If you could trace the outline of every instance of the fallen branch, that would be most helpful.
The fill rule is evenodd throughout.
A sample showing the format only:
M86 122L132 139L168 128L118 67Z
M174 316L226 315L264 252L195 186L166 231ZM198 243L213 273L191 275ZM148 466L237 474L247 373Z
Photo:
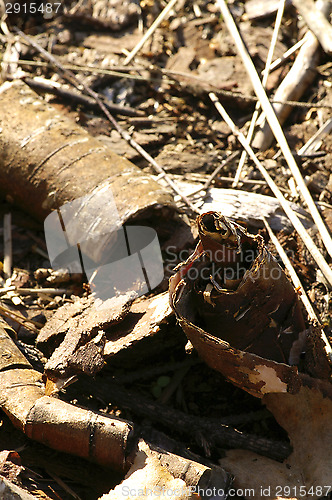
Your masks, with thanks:
M330 12L326 12L326 16L322 12L318 7L319 3L312 0L292 0L292 2L295 6L298 11L305 21L309 28L318 40L322 47L325 52L330 55L332 54L332 27L330 23L326 17L328 17L329 19ZM331 10L331 2L330 6L329 10Z
M285 0L279 0L279 4L274 28L270 45L263 74L262 83L263 88L265 89L270 71L274 50L277 42L277 39L281 24L283 16L285 4ZM256 123L258 116L259 116L260 104L261 103L257 102L250 123L247 135L247 139L250 144L253 136ZM241 155L238 166L236 172L234 181L232 185L233 188L237 187L241 174L242 169L245 163L247 156L246 150L244 149Z
M319 42L316 37L312 32L308 32L304 38L305 40L298 54L292 67L278 88L274 96L274 101L281 101L272 105L281 125L283 124L293 109L288 105L281 102L288 100L298 100L312 82L316 75L316 68L318 64L320 55ZM267 149L272 142L274 133L271 129L272 127L267 118L267 114L263 113L258 120L259 128L253 140L253 147L262 150ZM319 0L315 10L319 9L326 14L329 8L330 2L325 0Z
M106 402L110 401L114 405L131 410L135 414L161 424L167 427L191 438L195 438L196 442L201 445L202 441L206 442L208 449L214 449L220 447L240 448L250 450L262 455L267 456L276 460L282 460L290 454L291 450L287 443L278 442L243 432L241 432L223 423L223 418L218 423L214 420L202 417L189 415L181 411L153 401L149 399L135 394L121 387L116 381L112 382L108 381L107 384L98 384L95 390L96 395ZM86 379L82 384L85 389L90 391L93 389L91 380Z
M34 78L25 77L22 78L24 82L37 92L51 94L71 102L72 103L81 104L91 109L100 110L99 106L92 97L86 96L66 88L57 82L38 77ZM111 112L125 116L129 116L133 117L140 116L145 116L145 113L137 109L132 108L128 106L123 106L104 101L105 107Z
M160 165L137 143L132 138L128 132L124 130L109 112L100 98L98 94L85 84L84 81L76 76L70 71L66 69L58 62L56 58L44 49L36 42L19 30L16 29L20 36L32 46L40 52L40 54L60 70L65 79L66 79L80 91L83 89L93 98L113 126L119 133L123 139L127 141L135 150L149 162L158 173L162 175L165 180L174 192L179 195L189 208L196 212L195 208L187 197L181 192L173 181L169 177Z
M115 154L71 120L64 116L43 101L40 97L21 81L3 84L0 90L0 101L7 103L2 108L0 119L1 132L0 175L1 189L9 195L19 204L23 206L39 220L43 220L52 210L60 207L65 203L88 194L97 189L109 190L110 199L113 194L120 217L124 217L123 221L139 213L144 217L144 212L154 205L167 205L172 209L172 197L148 176L142 174L140 170L131 163ZM110 216L110 207L99 207L98 217L104 218L104 225ZM128 183L136 186L132 189L128 189Z

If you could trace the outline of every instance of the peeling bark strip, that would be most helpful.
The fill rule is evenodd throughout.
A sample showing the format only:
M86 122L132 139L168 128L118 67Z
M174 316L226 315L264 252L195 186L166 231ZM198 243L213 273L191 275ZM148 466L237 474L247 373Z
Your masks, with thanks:
M121 223L133 217L148 218L152 215L159 215L163 218L175 213L172 197L155 182L127 160L118 156L76 124L47 103L20 80L11 83L7 82L0 87L0 104L1 108L0 123L0 183L2 191L40 220L44 219L51 211L60 207L66 202L88 195L100 190L109 192L113 195ZM95 212L91 209L90 220L85 221L88 229L98 217L98 233L102 235L104 226L108 234L107 218L109 214L110 208L106 203ZM83 235L84 228L80 228Z
M298 357L305 343L304 324L297 295L286 275L265 247L261 236L251 236L240 226L230 221L216 212L208 212L198 218L200 241L195 251L188 260L179 266L178 271L170 280L170 302L186 335L204 360L213 368L225 375L231 382L257 397L262 397L268 393L297 393L302 385L319 387L322 392L331 394L331 385L298 373L297 367Z

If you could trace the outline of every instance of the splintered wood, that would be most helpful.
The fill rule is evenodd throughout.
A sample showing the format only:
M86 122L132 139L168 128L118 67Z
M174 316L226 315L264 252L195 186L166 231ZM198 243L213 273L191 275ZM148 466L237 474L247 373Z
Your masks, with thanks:
M169 304L167 292L154 297L141 299L133 303L135 295L130 292L126 295L121 295L105 301L101 309L99 301L93 297L77 299L74 303L65 305L59 308L54 315L40 331L37 340L37 345L45 354L50 356L45 366L45 373L47 377L47 391L56 392L66 383L67 379L78 373L94 375L103 367L107 358L125 356L127 364L132 359L139 356L142 360L165 348L181 344L181 338L178 331L172 332L172 328L162 329L163 323L168 323L173 314Z

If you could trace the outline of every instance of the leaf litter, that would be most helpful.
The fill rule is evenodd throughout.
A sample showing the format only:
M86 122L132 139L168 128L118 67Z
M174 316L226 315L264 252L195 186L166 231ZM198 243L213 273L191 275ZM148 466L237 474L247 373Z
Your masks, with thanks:
M13 212L13 265L27 270L30 288L46 290L23 294L14 278L3 282L3 314L16 331L9 333L25 355L18 361L29 371L38 394L43 395L43 382L51 379L61 401L87 408L134 422L138 438L144 418L133 405L107 400L107 385L121 378L143 398L154 398L152 388L162 375L168 383L159 394L175 412L168 424L152 420L155 434L150 432L146 440L162 447L158 455L151 455L151 446L139 440L137 457L128 461L127 479L121 484L124 472L105 483L99 478L94 487L79 480L69 467L52 476L46 474L47 467L57 471L57 462L66 460L50 435L48 444L58 450L46 467L47 447L38 444L39 461L20 450L22 469L1 475L20 486L39 498L70 498L74 495L93 500L118 485L108 497L120 498L129 479L133 488L183 486L181 498L196 498L199 484L178 476L175 468L158 461L164 452L187 457L194 468L203 463L217 474L206 487L233 488L238 497L257 498L324 498L330 493L331 462L328 445L331 440L331 399L329 354L316 325L311 325L304 311L306 354L300 344L296 366L273 359L272 355L234 347L232 338L215 341L216 330L205 334L205 347L220 345L231 370L239 370L238 389L226 382L222 375L200 364L168 306L166 279L150 296L138 299L119 297L120 302L98 317L84 276L59 276L62 294L50 294L50 285L38 270L50 268L42 228L28 215L32 208L21 201L20 211L16 207L19 196L12 184L3 195L2 213ZM146 116L117 115L118 122L161 166L187 196L196 190L196 202L203 212L218 211L218 196L228 198L239 162L235 157L206 185L214 171L235 151L241 150L235 137L209 102L208 92L215 92L238 126L245 132L257 99L233 41L220 17L217 4L178 1L128 65L125 61L151 25L166 5L152 2L83 2L63 4L61 14L7 15L2 26L3 79L44 77L65 86L61 75L42 59L37 50L15 35L15 25L58 59L61 65L80 75L91 88L111 103L140 111ZM331 191L329 183L331 158L330 137L324 134L314 148L301 154L301 149L331 117L331 68L326 54L320 48L313 79L304 89L301 106L291 106L291 114L283 128L301 172L327 226L331 227ZM219 210L240 224L244 220L255 239L260 233L267 243L268 237L262 226L261 214L251 213L256 194L266 198L267 215L287 251L324 328L327 340L330 336L330 287L300 239L269 201L270 189L250 159L244 165L237 186L248 195L249 209L245 209L239 192L230 202L231 213ZM53 96L51 85L45 99L62 114L68 116L113 151L130 159L145 175L154 174L148 160L132 149L99 113ZM185 202L175 199L185 216L169 218L168 224L159 224L159 214L147 213L146 220L157 229L164 254L165 276L174 276L174 266L186 260L194 250L197 233L194 214ZM269 1L257 6L258 14L249 13L250 2L229 4L258 72L264 69L276 10ZM272 441L260 449L260 455L226 439L215 445L204 427L191 438L176 427L180 410L192 416L221 420L245 412L253 414L235 430ZM327 254L287 163L274 142L268 150L257 153L286 198L308 219L307 229L326 259ZM287 1L273 59L278 59L303 37L307 25ZM291 69L296 53L270 74L266 88L270 98ZM286 443L288 437L293 450L282 463L272 459L272 449ZM213 289L219 288L212 282L203 293L203 301L214 310ZM45 400L42 396L30 416L42 423ZM244 392L250 383L259 387L261 401ZM9 395L1 403L10 416L16 414ZM96 389L83 390L86 374L93 375ZM5 415L2 419L1 433L15 433ZM7 463L18 443L16 436L7 448ZM140 462L141 476L128 465ZM180 368L189 358L194 362L189 369ZM25 384L14 365L10 372ZM57 369L52 361L57 357L63 369ZM262 402L270 411L260 416ZM34 451L34 443L28 440L24 446ZM216 205L203 205L210 198ZM84 468L77 457L77 470ZM293 101L290 94L281 100ZM175 193L166 186L169 196ZM268 248L278 257L270 243ZM7 256L8 244L2 250ZM31 371L30 362L38 371ZM184 175L189 187L183 185Z

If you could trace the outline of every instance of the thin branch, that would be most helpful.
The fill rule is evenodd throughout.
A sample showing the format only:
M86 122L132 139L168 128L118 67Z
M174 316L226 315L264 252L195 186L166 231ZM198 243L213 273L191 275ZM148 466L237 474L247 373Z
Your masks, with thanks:
M251 79L255 92L261 103L262 110L265 114L271 128L295 180L312 216L326 248L332 258L332 242L331 237L324 223L307 187L297 164L292 154L281 126L277 118L274 110L266 94L251 58L244 44L234 20L230 12L225 0L216 0L219 6L226 24L231 34L244 63L247 72ZM332 286L332 271L323 259L329 271L325 268L324 276L326 273L330 276L329 281Z
M269 70L271 72L274 70L278 68L287 60L302 46L306 39L306 35L304 37L287 50L282 56L277 59L272 63L271 64ZM263 76L266 70L265 69L261 72Z
M263 220L271 240L276 248L285 267L289 273L294 286L300 293L300 298L307 312L309 319L320 326L321 326L320 321L317 316L309 299L297 274L288 256L279 242L277 238L273 232L269 224L263 215ZM325 350L331 362L332 362L332 349L326 336L322 328L321 329L321 337L325 345Z
M265 68L262 81L262 85L265 90L268 78L270 73L270 69L279 31L280 29L281 23L283 16L285 4L285 0L279 0L279 4L277 12L275 24L270 45L266 61ZM260 103L259 100L256 104L254 112L250 123L248 132L247 137L248 142L250 143L253 136L254 130L259 113L260 107ZM246 160L247 154L245 150L243 150L238 166L232 186L233 188L237 187L240 177L242 170Z
M41 55L55 66L61 72L62 76L79 90L84 90L89 95L94 98L100 108L104 113L110 122L120 135L125 140L143 157L144 157L165 180L175 193L179 195L180 197L193 212L198 213L197 210L191 202L181 191L178 187L169 177L160 165L130 136L128 132L123 129L107 109L97 93L95 92L73 73L69 70L65 69L59 61L52 55L44 49L36 42L15 27L15 31L26 41L32 46L39 51Z
M39 329L43 327L44 325L42 324L26 318L20 314L11 310L0 304L0 312L2 316L7 317L19 324L27 329L28 329L37 334L39 333Z
M214 179L223 168L239 155L239 151L234 151L236 152L231 153L226 159L222 161L210 176L209 176L201 187L196 189L187 196L193 196L198 193L202 191L206 191L210 186L212 182Z
M93 98L76 92L64 87L57 82L38 77L34 78L24 77L22 78L25 83L38 92L51 94L67 100L73 103L82 104L86 107L99 110L99 106ZM118 105L108 101L104 101L105 107L111 112L125 116L137 117L146 115L143 111L127 106Z
M70 70L100 74L110 75L116 77L142 81L155 82L160 83L160 78L147 77L137 74L133 74L129 72L139 72L147 68L129 67L127 71L122 70L122 66L116 66L114 70L110 69L105 69L87 65L63 64L62 67ZM258 97L247 95L229 90L225 90L208 83L198 76L176 71L163 69L151 64L148 69L167 75L173 74L183 76L194 79L209 86L211 91L215 91L228 97L233 97L252 102L258 102ZM332 109L332 105L319 103L309 103L291 100L276 100L269 97L269 101L274 104L286 104L290 106L310 109L314 108L321 109ZM49 67L53 65L43 61L37 61L18 59L15 63L22 65L30 66ZM283 62L288 50L281 59L277 59L271 66L271 70L275 69L274 64L278 62L278 67ZM288 57L298 48L303 44L304 39L290 49L291 53L286 57ZM170 84L179 83L176 79L170 77L170 80L164 79L163 81ZM5 62L11 62L0 57L0 61Z
M235 448L247 449L274 459L281 460L289 455L290 449L288 444L244 433L218 422L218 423L202 417L193 416L153 401L140 395L139 397L132 392L128 391L115 382L108 381L107 387L102 384L98 385L94 384L94 393L104 401L108 400L120 407L128 408L136 414L162 424L172 429L194 438L199 442L202 435L212 446L221 447L227 446ZM91 386L91 382L86 376L80 383L87 392Z
M298 217L292 209L288 201L284 197L280 190L271 177L263 165L259 161L247 140L243 134L236 126L218 100L217 96L211 92L209 96L216 108L232 131L234 135L236 135L238 139L263 176L296 230L329 283L332 287L332 271L321 253L305 229Z
M63 288L57 288L59 289L53 288L19 288L13 285L6 287L0 288L0 295L2 295L12 291L18 294L24 295L37 294L38 294L61 295L70 293L67 289Z
M332 127L332 118L331 116L319 129L307 142L298 152L298 155L301 156L315 151L315 148L320 140L331 131Z
M155 66L151 66L150 68L156 71L158 71L165 75L172 75L181 76L187 79L191 80L196 81L202 85L202 91L206 91L205 87L212 91L224 96L234 98L240 99L251 102L255 102L259 101L258 97L253 96L244 94L238 91L226 90L224 88L218 87L200 77L200 76L190 73L179 71L162 68ZM317 108L332 109L332 105L327 104L313 103L309 103L301 102L293 100L285 100L271 99L267 99L273 104L286 104L290 106L296 107L309 108ZM229 84L225 83L224 86L229 86ZM175 83L179 83L178 81L174 79Z

